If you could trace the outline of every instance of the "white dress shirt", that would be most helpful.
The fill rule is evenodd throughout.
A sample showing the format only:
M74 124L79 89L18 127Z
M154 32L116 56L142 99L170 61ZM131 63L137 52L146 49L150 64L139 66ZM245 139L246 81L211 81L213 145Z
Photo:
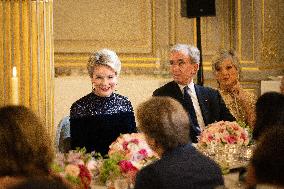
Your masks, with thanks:
M203 118L200 106L198 100L194 86L194 84L192 80L188 85L189 88L188 93L191 97L195 111L198 123L201 130L201 131L205 128L205 124ZM179 86L180 88L183 93L183 88L186 86L180 85Z

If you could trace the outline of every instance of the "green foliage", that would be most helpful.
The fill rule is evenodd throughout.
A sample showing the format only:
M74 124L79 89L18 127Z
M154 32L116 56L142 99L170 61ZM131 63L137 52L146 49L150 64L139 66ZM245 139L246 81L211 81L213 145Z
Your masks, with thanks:
M239 125L240 126L243 128L250 129L251 131L249 124L248 126L245 122L241 121L237 121L237 122Z
M251 145L255 143L254 142L252 138L252 134L253 130L251 126L247 125L245 122L241 121L237 121L237 122L240 126L248 131L249 137L249 144L247 145Z
M76 147L75 151L82 154L86 154L86 148L85 147L81 148L80 147Z
M89 153L88 154L86 149L85 147L81 148L77 147L75 150L75 152L82 154L84 158L83 159L84 163L86 163L92 159L92 158L99 159L103 159L102 155L101 154L96 152Z
M221 167L222 174L225 175L229 173L230 173L230 169L227 167Z
M108 180L119 176L121 175L120 166L119 168L119 163L122 159L123 161L123 156L117 153L115 153L109 158L104 160L102 167L100 171L100 180L104 183Z
M92 153L92 156L96 159L103 159L103 156L98 152L94 152L96 153Z
M80 185L81 183L80 177L75 177L68 174L68 176L67 174L65 178L69 181L74 184Z
M51 163L50 167L52 171L56 172L57 173L63 172L64 170L62 167L55 163Z

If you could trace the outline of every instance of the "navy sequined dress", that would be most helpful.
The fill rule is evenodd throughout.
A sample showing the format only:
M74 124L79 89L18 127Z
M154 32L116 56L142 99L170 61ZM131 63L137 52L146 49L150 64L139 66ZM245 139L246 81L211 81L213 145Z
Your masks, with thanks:
M130 101L125 97L116 93L112 93L110 97L101 97L96 95L92 92L73 103L71 107L70 114L71 149L75 149L77 147L86 147L87 152L91 152L95 150L95 152L99 152L103 155L107 154L110 145L120 134L136 132L136 128L135 119L132 106Z

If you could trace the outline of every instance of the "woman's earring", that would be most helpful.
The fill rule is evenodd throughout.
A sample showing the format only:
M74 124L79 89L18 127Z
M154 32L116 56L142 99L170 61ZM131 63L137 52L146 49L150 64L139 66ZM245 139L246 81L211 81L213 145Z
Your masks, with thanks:
M95 90L94 83L92 83L92 91L94 91Z

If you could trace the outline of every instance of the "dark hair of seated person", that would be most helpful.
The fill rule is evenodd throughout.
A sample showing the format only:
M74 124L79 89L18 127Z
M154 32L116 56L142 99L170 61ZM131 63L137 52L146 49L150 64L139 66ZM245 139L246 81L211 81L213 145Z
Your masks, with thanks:
M275 125L260 137L256 148L253 154L251 161L251 165L254 177L256 184L267 184L271 185L284 187L284 173L283 175L284 165L284 125L277 126Z
M54 156L53 146L50 137L45 128L41 122L38 116L30 109L24 106L6 106L0 108L0 173L0 177L8 176L13 177L28 177L36 175L41 176L49 175L49 165L52 161Z
M256 103L256 120L253 131L253 137L256 141L264 132L265 134L266 130L274 126L279 126L283 127L284 123L284 95L280 93L276 92L269 92L265 93L259 97Z
M10 189L71 189L71 186L64 182L61 178L57 177L31 177L22 182L14 186L7 188Z

